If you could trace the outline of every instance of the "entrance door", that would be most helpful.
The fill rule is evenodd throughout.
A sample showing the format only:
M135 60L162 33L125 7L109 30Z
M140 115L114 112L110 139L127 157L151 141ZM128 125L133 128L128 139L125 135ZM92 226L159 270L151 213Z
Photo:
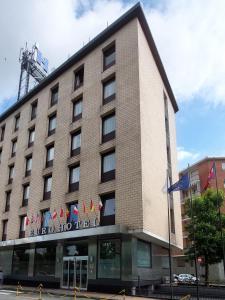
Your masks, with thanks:
M62 283L62 287L71 289L75 287L79 288L81 290L87 290L88 270L88 257L86 256L80 256L76 257L64 257L63 260L63 266Z

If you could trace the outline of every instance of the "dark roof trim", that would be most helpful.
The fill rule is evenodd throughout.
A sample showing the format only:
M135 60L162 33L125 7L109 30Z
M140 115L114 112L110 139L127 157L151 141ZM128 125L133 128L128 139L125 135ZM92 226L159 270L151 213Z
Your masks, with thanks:
M89 53L101 44L112 35L133 19L137 17L145 34L147 40L150 48L167 91L173 106L175 113L179 110L173 93L166 74L159 55L147 22L142 9L140 3L138 3L129 10L108 27L99 34L71 57L67 60L48 76L38 85L34 88L19 101L14 104L8 109L0 116L0 123L12 113L34 96L41 90L48 85L60 75L79 61Z

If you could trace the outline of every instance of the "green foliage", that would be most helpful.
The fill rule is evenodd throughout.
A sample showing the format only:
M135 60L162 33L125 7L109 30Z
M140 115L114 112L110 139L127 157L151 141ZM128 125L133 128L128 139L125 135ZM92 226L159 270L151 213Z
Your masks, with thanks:
M192 204L189 199L186 205L186 214L190 217L190 221L186 227L188 233L188 237L190 241L192 241L190 248L189 248L186 253L191 261L194 259L195 249L196 251L197 257L204 257L206 269L208 269L208 265L220 262L223 257L221 234L221 224L223 231L223 236L225 236L225 215L221 213L221 219L219 213L219 209L217 209L223 205L224 195L222 191L217 192L216 190L211 189L207 189L207 191L200 196L193 199ZM206 274L206 278L208 278L208 274ZM194 239L195 241L195 247L194 244Z

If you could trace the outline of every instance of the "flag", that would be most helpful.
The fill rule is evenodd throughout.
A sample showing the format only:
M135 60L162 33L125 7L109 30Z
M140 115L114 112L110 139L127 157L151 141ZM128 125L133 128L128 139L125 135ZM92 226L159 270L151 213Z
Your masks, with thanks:
M215 178L216 171L215 168L215 162L213 162L213 164L211 168L210 169L207 179L207 181L203 189L204 192L209 186L211 180Z
M100 212L103 206L103 204L101 200L99 202L99 210Z
M186 190L189 188L189 178L188 173L187 173L183 175L179 180L168 188L168 192L170 193L175 191Z
M31 220L30 222L32 223L30 224L34 223L34 217L32 213Z
M85 214L87 212L86 209L86 205L84 201L83 202L83 213Z
M64 216L64 212L62 208L60 210L60 218L62 218Z
M52 215L52 219L55 220L57 216L57 213L55 209Z
M95 209L94 205L93 200L91 200L90 207L90 211L93 212L95 211Z
M67 218L69 218L70 214L70 211L67 209L69 208L67 208L65 213Z
M44 227L48 227L49 223L49 222L52 218L52 216L50 212L51 211L46 211L43 216L43 219Z
M77 206L75 204L73 208L73 213L76 215L78 215L79 212Z
M27 217L29 216L26 216L25 225L28 226L30 222L29 218Z

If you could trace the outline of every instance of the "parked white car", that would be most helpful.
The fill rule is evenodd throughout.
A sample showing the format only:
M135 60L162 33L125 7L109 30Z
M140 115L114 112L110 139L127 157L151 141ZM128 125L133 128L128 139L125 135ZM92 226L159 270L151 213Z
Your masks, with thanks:
M190 274L179 274L178 277L178 282L181 283L191 283L193 284L197 282L197 278L194 276Z

